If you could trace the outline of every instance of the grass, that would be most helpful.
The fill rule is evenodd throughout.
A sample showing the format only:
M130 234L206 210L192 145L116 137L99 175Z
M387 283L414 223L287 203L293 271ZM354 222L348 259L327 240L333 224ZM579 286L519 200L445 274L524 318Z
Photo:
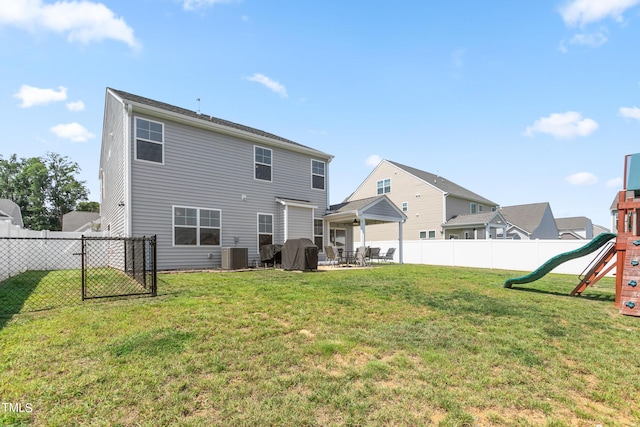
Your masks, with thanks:
M44 310L82 303L82 270L76 269L69 270L37 271L27 271L0 282L0 316L20 312ZM133 279L123 272L114 268L87 268L85 272L85 298L98 298L110 295L144 293L149 292Z
M640 319L619 315L613 304L613 280L605 278L578 298L567 296L576 283L576 277L552 274L530 285L503 290L502 281L519 273L490 270L404 265L370 269L305 273L269 270L238 273L192 273L159 275L159 297L103 302L12 316L0 331L0 400L30 406L33 412L0 411L0 425L66 425L117 426L303 425L572 426L624 426L640 424L640 371L637 348Z

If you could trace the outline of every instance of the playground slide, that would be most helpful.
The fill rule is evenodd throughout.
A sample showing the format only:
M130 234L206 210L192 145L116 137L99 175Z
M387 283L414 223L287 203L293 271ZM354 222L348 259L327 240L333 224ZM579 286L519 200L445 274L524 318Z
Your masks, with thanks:
M532 282L538 280L564 262L587 255L597 250L606 244L610 240L616 237L616 234L610 233L601 233L587 244L575 250L566 252L555 256L551 258L534 271L527 275L519 277L507 279L504 284L504 288L511 288L513 284L522 284Z

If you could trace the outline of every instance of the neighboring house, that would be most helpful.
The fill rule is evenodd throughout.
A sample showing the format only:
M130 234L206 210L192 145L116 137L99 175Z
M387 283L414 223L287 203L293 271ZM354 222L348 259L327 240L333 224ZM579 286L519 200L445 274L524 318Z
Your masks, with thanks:
M63 215L62 222L62 231L79 232L91 231L98 228L100 224L100 213L95 212L77 211L72 211Z
M498 235L505 236L505 231L508 227L508 223L502 214L498 211L490 211L480 213L463 215L459 215L450 219L443 227L448 238L453 239L485 239L496 238Z
M556 222L548 202L537 203L502 207L499 211L509 224L506 237L510 239L559 239L559 231Z
M157 261L159 269L188 269L221 267L222 247L248 248L249 265L254 265L260 260L259 249L263 244L283 243L290 238L310 238L322 249L327 238L327 227L323 218L328 208L329 163L334 156L266 132L107 87L106 94L99 177L101 182L101 228L113 236L144 236L157 235Z
M582 216L577 217L556 218L556 224L559 231L559 235L560 239L567 240L585 239L589 240L594 238L594 226L589 218Z
M345 201L351 201L385 194L407 217L402 231L406 240L464 238L467 229L463 226L450 228L446 226L451 219L463 215L491 212L496 210L497 204L443 177L395 162L388 160L382 160L369 175ZM381 224L367 229L367 240L394 240L398 238L399 228L393 224ZM492 232L483 228L477 233L471 233L481 239L490 237Z
M603 226L602 226L595 224L593 226L593 236L595 237L602 233L609 233L612 231L611 230Z
M8 199L0 199L0 221L6 221L13 225L24 227L23 221L20 208L16 203Z

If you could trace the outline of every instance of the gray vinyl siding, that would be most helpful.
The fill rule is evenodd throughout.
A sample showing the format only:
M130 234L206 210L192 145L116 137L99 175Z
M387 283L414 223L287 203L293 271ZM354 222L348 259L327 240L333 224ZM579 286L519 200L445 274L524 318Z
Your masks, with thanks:
M546 209L542 218L540 224L532 234L532 239L559 239L559 232L553 215L550 209Z
M313 241L313 210L308 208L295 207L291 206L288 209L288 238L307 238Z
M110 225L110 235L115 236L124 236L125 230L125 211L123 206L119 206L125 199L125 124L124 119L125 115L123 103L107 92L105 105L100 168L102 170L101 185L103 189L101 204L101 229L105 232Z
M248 247L250 265L259 260L258 246L257 213L273 214L274 234L274 243L282 243L283 231L282 205L276 202L277 197L309 201L318 206L315 215L321 217L327 206L327 192L310 189L310 156L274 146L270 147L264 142L257 143L191 126L134 112L131 118L132 145L130 156L134 156L135 137L134 117L140 117L164 123L164 165L132 160L132 234L139 236L156 234L158 238L158 264L160 269L213 268L221 266L221 247ZM204 246L173 246L172 209L174 205L221 210L221 243L220 247ZM272 149L272 183L254 179L254 144ZM309 222L307 235L312 238L312 222Z

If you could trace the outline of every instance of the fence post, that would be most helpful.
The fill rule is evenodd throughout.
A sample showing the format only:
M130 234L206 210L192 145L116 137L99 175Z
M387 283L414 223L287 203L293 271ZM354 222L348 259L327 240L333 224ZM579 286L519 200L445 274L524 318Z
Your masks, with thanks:
M83 234L81 237L81 277L82 301L86 300L85 299L86 292L85 279L85 248L86 250L85 241L85 237Z
M153 268L152 283L152 296L155 297L157 296L157 235L153 235L151 239L152 245L152 255L153 263L152 270Z

